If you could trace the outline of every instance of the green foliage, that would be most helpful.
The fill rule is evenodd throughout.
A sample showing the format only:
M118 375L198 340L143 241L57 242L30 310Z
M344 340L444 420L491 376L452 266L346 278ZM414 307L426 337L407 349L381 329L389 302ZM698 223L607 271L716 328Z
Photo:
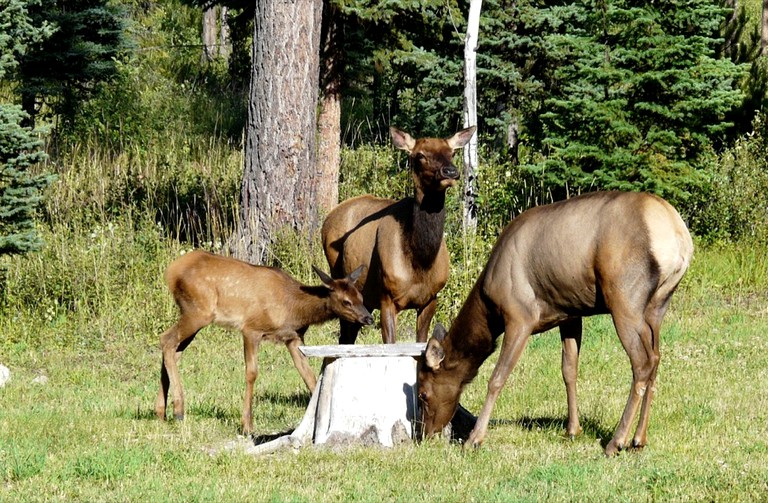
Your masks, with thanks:
M418 131L420 136L442 136L455 129L461 122L463 79L461 33L464 21L462 12L456 0L417 2L406 1L380 2L365 0L340 0L335 2L341 12L345 29L343 48L345 62L343 94L350 104L363 102L371 112L363 115L346 113L347 121L374 121L370 131L373 140L379 141L387 139L386 126L392 124L411 131Z
M33 120L43 102L66 122L71 121L81 102L94 94L100 83L110 80L116 73L116 61L124 57L129 48L123 11L107 0L41 0L27 4L31 24L39 27L50 26L54 32L43 40L29 46L18 58L19 65L13 77L17 84L24 108Z
M665 2L643 5L622 1L573 3L561 20L564 29L547 37L551 56L558 62L554 75L557 85L545 101L541 116L543 129L539 138L543 159L527 167L543 176L552 187L588 188L652 191L679 205L703 184L703 176L711 166L713 142L724 137L731 124L725 120L726 114L741 102L743 96L738 86L745 69L717 56L716 50L722 42L718 34L726 12L710 0L689 0L683 4Z
M172 0L154 5L149 11L136 14L140 23L146 29L135 32L135 42L142 50L136 51L130 59L115 62L115 75L110 81L100 86L90 99L82 103L72 123L56 137L59 143L85 143L98 146L103 151L144 153L155 150L154 144L174 144L187 151L190 143L199 144L203 150L211 147L209 141L240 145L245 120L246 90L230 79L226 67L214 65L199 67L198 28L201 22L201 13ZM62 151L67 151L69 147L61 146ZM168 151L167 156L179 155Z
M38 249L42 243L35 228L34 218L42 199L42 190L53 180L49 175L33 173L32 168L46 158L45 154L42 150L42 142L33 131L19 125L25 115L18 106L0 105L0 255L22 253Z
M723 240L740 241L746 239L768 242L768 138L766 134L765 116L761 115L754 120L752 133L740 138L726 150L710 171L707 185L700 191L696 193L691 214L692 225L700 236L708 240Z
M0 80L6 78L7 73L17 68L19 58L25 54L29 45L39 43L52 34L52 28L49 23L35 24L29 13L29 8L40 4L40 0L6 0L0 7Z

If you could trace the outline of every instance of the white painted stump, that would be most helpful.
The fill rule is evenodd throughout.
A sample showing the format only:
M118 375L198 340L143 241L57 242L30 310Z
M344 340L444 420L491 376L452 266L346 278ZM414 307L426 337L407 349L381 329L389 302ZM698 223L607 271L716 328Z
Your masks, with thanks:
M419 418L416 385L416 371L417 359L423 356L426 344L422 343L373 345L303 346L299 349L308 357L325 357L322 371L304 417L292 434L247 449L247 453L256 454L270 453L285 447L299 448L310 443L317 445L343 446L356 444L390 446L415 439L415 418Z
M292 433L263 444L246 447L245 452L251 454L267 454L286 448L298 449L309 444L331 446L364 445L377 445L391 447L403 442L417 440L417 421L419 416L417 381L417 362L424 354L426 343L408 343L404 344L303 346L299 350L307 357L324 357L324 364L306 412L300 424ZM446 439L466 440L477 419L459 404L457 412L442 434Z
M393 357L340 358L327 364L323 372L323 384L320 390L315 419L314 443L335 445L351 443L362 443L389 447L413 438L414 428L413 423L417 413L418 403L416 389L416 360L410 356Z

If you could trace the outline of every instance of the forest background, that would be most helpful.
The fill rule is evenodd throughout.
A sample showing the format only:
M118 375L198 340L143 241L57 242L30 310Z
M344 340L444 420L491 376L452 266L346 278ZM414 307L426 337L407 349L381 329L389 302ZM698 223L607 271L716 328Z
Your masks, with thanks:
M438 444L391 453L363 450L351 454L364 475L355 475L342 455L320 452L278 458L280 467L232 453L209 458L201 449L236 435L243 375L237 336L212 329L197 341L180 367L188 383L191 421L163 426L150 420L159 360L156 337L172 323L176 310L162 283L162 271L173 258L195 246L226 254L238 223L250 76L253 10L234 1L224 7L182 2L10 0L0 4L0 162L0 363L12 368L13 378L0 392L0 491L11 499L133 499L155 495L172 479L164 499L243 499L260 490L261 499L350 498L524 499L547 493L554 499L751 498L765 493L766 392L751 385L765 380L766 266L768 231L768 138L765 130L766 72L765 7L759 2L545 2L490 0L483 3L478 52L478 104L480 151L477 233L465 233L461 221L462 189L451 191L446 235L454 264L450 282L441 295L437 320L449 324L478 274L501 227L529 207L595 189L651 190L676 205L697 238L697 257L673 311L663 368L672 392L650 427L659 449L608 464L597 458L594 442L610 435L630 371L608 322L595 321L589 352L603 356L582 365L586 438L572 445L559 441L563 413L555 337L532 344L506 401L502 397L495 416L514 419L490 440L502 447L472 455ZM387 128L392 124L417 136L447 136L462 127L462 56L467 2L341 0L326 4L324 19L335 18L342 69L336 90L340 99L338 200L364 193L400 198L412 191L405 156L388 145ZM308 396L280 348L264 348L256 401L256 429L289 428L301 415ZM271 241L264 263L281 266L303 282L314 282L310 265L325 265L316 236L286 228ZM461 402L478 411L488 369ZM334 325L309 335L309 344L333 340ZM381 466L409 484L392 488L378 471ZM406 315L400 340L411 340L414 323ZM378 342L376 329L364 331L360 342ZM296 487L295 473L318 482ZM271 470L268 482L252 474L252 470ZM605 411L585 397L605 397ZM447 473L445 458L462 472Z

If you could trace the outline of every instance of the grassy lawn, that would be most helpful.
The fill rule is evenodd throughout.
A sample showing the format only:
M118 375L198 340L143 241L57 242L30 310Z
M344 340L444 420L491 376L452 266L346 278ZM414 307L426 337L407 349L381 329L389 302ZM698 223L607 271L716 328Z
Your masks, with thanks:
M7 305L0 318L0 359L14 374L0 395L0 501L265 501L411 500L440 501L644 501L763 500L768 493L768 336L768 304L765 249L732 246L699 248L691 270L674 299L664 324L661 365L646 449L606 459L602 452L623 410L631 378L629 363L608 318L592 318L585 325L579 384L580 410L584 433L574 441L565 439L565 393L560 374L560 337L553 332L534 337L497 403L485 445L476 452L439 440L389 449L357 448L340 451L313 448L255 458L236 451L209 452L238 437L244 383L240 334L206 328L185 353L180 365L187 401L187 420L162 424L154 418L153 405L157 391L159 363L158 336L173 320L175 310L153 267L144 265L147 282L125 280L134 287L109 301L111 309L96 318L54 308L25 311ZM283 347L263 344L254 407L255 431L266 434L296 427L310 397ZM462 404L475 414L481 407L495 354L462 396ZM309 329L308 344L332 343L335 323ZM379 342L377 331L364 332L360 342ZM32 382L42 374L49 379L45 384ZM33 268L29 258L15 266Z

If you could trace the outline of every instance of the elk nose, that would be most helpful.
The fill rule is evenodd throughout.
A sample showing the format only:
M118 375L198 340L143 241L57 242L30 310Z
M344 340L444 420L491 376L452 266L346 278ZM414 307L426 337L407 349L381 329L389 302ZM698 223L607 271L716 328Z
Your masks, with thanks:
M443 179L458 179L459 175L458 171L455 166L451 165L446 166L442 167L440 173Z
M372 325L373 323L373 317L369 314L368 314L363 317L362 322L365 325Z

